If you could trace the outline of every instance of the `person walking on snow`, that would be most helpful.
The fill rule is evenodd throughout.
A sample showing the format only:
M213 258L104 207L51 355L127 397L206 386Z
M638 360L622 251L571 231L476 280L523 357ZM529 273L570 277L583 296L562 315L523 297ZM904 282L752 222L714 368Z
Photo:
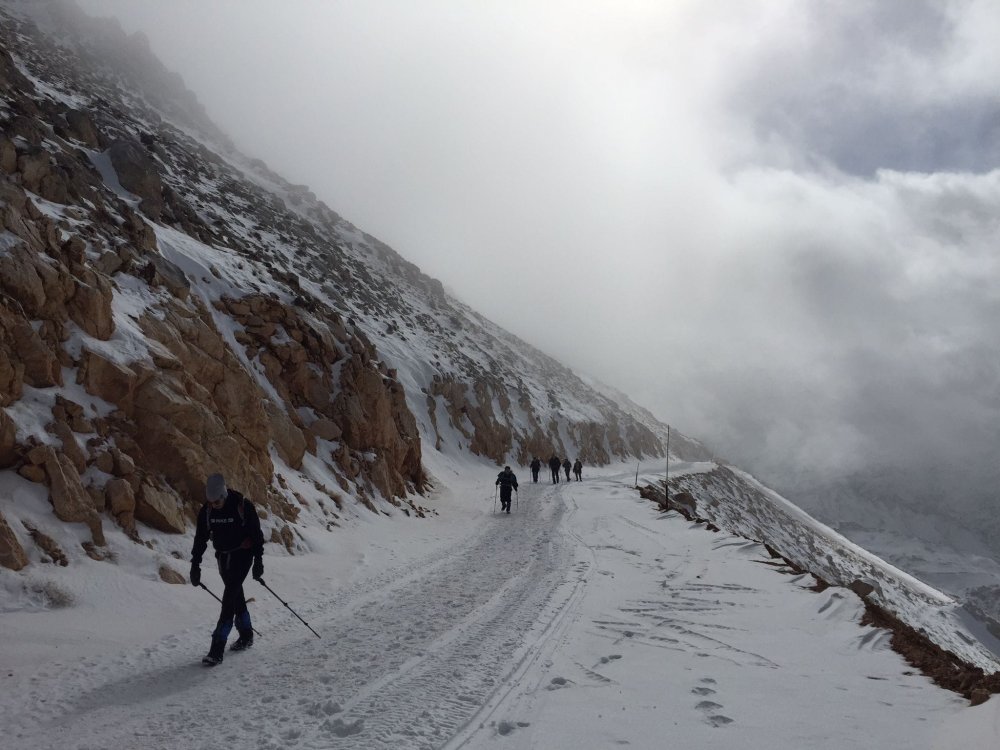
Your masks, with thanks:
M563 461L562 464L565 474L566 482L570 481L570 473L572 466L570 461L567 456Z
M211 537L219 570L224 586L221 610L208 653L202 660L204 664L212 666L222 662L226 643L235 621L239 636L230 651L242 651L252 646L254 633L243 590L243 583L251 568L254 580L263 578L263 537L258 516L253 504L237 491L227 488L223 475L216 473L208 477L205 488L206 502L199 511L192 553L190 579L192 584L198 587L201 583L200 563Z
M510 515L511 495L512 490L516 490L518 486L516 477L509 466L505 466L504 470L498 474L495 484L500 486L501 511L505 511Z
M538 476L541 466L540 460L535 456L530 463L530 468L532 475L532 479L534 483L538 483Z
M582 481L582 470L583 466L581 461L578 457L573 466L573 470L577 481Z
M561 463L557 456L553 455L549 460L548 463L551 473L552 479L552 483L556 484L559 483L559 472Z

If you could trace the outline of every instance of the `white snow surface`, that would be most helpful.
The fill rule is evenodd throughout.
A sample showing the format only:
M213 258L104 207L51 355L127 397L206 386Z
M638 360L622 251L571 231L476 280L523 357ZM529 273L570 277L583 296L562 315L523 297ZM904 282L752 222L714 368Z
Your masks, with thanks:
M76 559L64 570L34 564L27 575L1 571L0 716L5 748L344 748L768 748L775 750L818 748L996 748L1000 742L1000 701L973 707L919 675L888 647L889 633L858 625L863 603L843 587L812 592L813 576L781 574L762 545L728 533L711 533L673 513L661 514L633 490L635 466L586 470L584 482L532 484L525 474L511 515L494 513L494 467L467 456L459 460L431 451L427 459L441 489L425 503L439 513L426 519L357 515L342 529L301 528L312 554L266 557L266 581L323 636L317 639L258 583L246 584L258 637L254 648L210 670L199 665L218 611L215 601L198 588L160 583L146 559L123 542L117 563ZM44 498L6 488L24 508L45 511ZM206 565L205 583L221 594L219 577ZM188 565L164 553L163 560L185 573ZM190 545L190 536L172 539L174 551Z

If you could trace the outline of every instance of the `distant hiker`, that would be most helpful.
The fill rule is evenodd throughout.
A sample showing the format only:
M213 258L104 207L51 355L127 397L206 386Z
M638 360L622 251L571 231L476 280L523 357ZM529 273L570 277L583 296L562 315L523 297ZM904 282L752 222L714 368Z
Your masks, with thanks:
M540 460L535 456L530 463L530 468L532 475L532 479L534 483L538 483L538 476L541 466Z
M577 481L582 481L582 471L583 465L579 457L575 462L573 466L573 471Z
M554 455L549 459L548 463L551 473L553 483L559 483L559 474L561 463L557 456Z
M190 581L197 587L201 582L200 562L211 537L224 588L221 611L216 628L213 632L210 651L202 660L205 665L215 665L222 661L227 640L235 621L239 637L229 650L240 651L252 647L254 635L242 585L250 569L255 580L263 578L263 537L258 516L253 504L238 492L228 488L222 475L217 473L207 477L205 489L206 501L198 515L191 561Z
M511 496L512 490L516 490L518 486L516 477L509 466L505 466L504 470L498 474L495 484L500 486L501 511L510 514Z
M563 460L562 465L565 473L566 481L570 481L570 473L572 465L568 457Z

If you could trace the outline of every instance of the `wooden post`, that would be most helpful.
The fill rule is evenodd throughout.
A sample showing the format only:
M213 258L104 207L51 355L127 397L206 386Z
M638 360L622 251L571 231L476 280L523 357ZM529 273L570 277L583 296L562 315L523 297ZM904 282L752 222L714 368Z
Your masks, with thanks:
M670 427L668 424L666 447L666 466L664 492L665 500L665 508L669 502L669 460L670 456L669 452L670 442Z

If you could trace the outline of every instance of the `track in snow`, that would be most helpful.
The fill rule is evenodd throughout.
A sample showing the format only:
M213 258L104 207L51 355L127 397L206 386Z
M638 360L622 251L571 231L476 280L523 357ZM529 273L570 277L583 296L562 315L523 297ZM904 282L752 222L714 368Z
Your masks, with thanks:
M34 749L128 747L140 740L144 748L211 747L234 743L265 749L294 747L439 748L479 717L494 696L509 688L512 676L535 658L584 581L589 567L575 557L576 542L561 529L567 509L556 487L540 484L524 486L523 500L513 514L484 515L481 532L462 546L429 557L407 570L399 569L355 586L332 603L314 603L303 614L324 635L275 647L264 639L248 654L231 655L213 671L177 661L190 658L189 647L171 642L150 650L145 663L123 655L103 665L90 661L36 676L25 695L24 711L10 718L14 746Z

